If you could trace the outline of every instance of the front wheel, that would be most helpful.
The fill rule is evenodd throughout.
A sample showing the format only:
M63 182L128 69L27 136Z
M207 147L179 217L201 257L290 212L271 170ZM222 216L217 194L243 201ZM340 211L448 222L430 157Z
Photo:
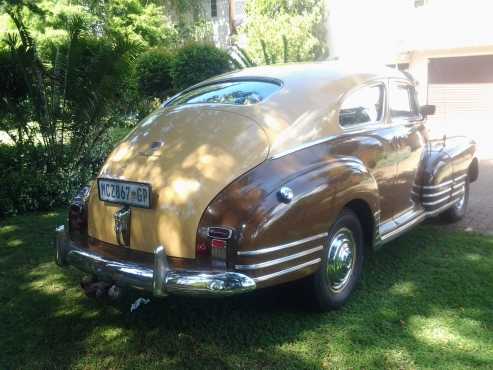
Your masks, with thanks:
M338 308L345 304L354 290L361 277L364 258L364 241L362 228L358 218L354 212L346 208L339 216L335 223L330 230L324 250L320 268L317 273L313 276L312 281L314 293L318 307L324 311Z

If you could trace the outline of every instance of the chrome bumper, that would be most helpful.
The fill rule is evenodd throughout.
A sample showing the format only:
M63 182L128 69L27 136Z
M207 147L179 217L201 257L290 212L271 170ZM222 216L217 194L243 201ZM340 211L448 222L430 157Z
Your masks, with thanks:
M119 286L143 290L151 293L155 296L163 297L169 294L192 295L225 296L253 291L256 286L254 280L247 276L236 272L224 272L216 273L193 271L171 270L169 266L165 251L162 246L155 249L154 267L108 259L88 250L82 249L68 239L64 226L59 226L56 230L56 263L60 266L72 265L82 271L94 275L101 280L113 282Z

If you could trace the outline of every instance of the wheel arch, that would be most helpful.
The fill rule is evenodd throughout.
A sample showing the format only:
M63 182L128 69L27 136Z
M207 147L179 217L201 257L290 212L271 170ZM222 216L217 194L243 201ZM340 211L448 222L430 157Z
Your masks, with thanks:
M361 198L357 198L348 202L342 209L349 209L355 213L359 220L362 227L365 244L365 253L368 255L372 253L374 249L374 242L378 232L378 222L374 212L370 206L368 202Z
M476 156L471 162L469 166L468 171L469 182L474 182L478 179L479 175L479 162Z

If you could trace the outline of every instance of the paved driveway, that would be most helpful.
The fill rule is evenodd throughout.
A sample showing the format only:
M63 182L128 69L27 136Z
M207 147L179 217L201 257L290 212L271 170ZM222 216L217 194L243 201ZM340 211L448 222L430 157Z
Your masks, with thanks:
M493 159L484 159L480 161L479 174L479 180L471 184L470 191L469 207L465 218L459 222L450 226L454 229L491 234L493 234Z

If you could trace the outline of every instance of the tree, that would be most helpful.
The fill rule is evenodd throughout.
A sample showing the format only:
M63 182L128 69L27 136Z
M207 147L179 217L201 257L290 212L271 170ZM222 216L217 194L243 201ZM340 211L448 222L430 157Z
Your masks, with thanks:
M7 49L0 52L0 68L10 72L2 76L1 96L0 129L9 133L14 140L21 156L23 150L30 152L35 145L41 159L34 170L40 172L53 189L53 182L57 182L58 197L67 197L73 188L92 175L94 160L99 161L95 153L100 153L107 136L108 131L128 115L125 94L132 62L140 50L140 45L119 34L98 36L93 33L82 17L74 16L67 19L65 39L45 44L43 56L38 50L37 45L23 17L30 10L31 3L19 1L2 1L1 5L15 24L17 32L8 36Z
M326 41L325 14L324 1L314 0L249 0L246 6L247 22L238 29L240 37L244 36L247 41L246 52L258 64L270 64L282 62L319 60L326 57L328 52Z

